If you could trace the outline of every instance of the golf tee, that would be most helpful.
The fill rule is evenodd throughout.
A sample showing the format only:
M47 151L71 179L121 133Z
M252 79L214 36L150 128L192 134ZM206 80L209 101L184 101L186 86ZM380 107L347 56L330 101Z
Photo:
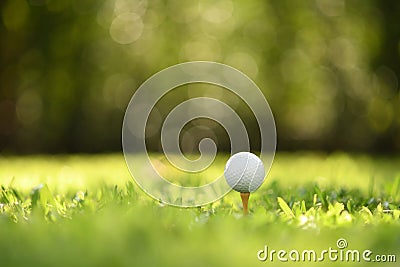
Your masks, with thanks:
M243 215L248 215L248 202L250 194L251 193L248 192L244 193L240 193L241 199L242 199L243 211Z

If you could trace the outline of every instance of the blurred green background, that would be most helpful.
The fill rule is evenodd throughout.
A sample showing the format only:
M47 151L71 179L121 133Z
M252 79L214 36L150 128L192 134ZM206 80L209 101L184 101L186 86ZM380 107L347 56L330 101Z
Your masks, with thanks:
M209 60L228 64L242 71L252 78L263 91L275 116L278 134L278 150L311 149L386 152L395 152L400 150L400 97L398 81L400 70L400 2L371 0L255 1L233 0L212 1L110 0L2 0L0 4L1 17L0 32L0 153L93 152L119 151L121 147L121 127L125 109L136 88L145 80L165 67L182 62L196 60ZM204 95L221 99L236 108L248 122L246 126L253 130L256 126L243 103L222 91L199 86L198 88L182 88L157 106L148 127L155 127L151 138L157 139L159 130L157 125L172 106L195 95ZM149 149L159 150L159 142L148 142ZM221 149L227 149L227 144L220 142Z

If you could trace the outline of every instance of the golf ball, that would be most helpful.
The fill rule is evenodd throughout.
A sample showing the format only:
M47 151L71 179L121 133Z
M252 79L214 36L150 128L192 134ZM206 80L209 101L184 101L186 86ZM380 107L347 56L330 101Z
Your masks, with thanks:
M265 169L261 159L257 156L249 152L240 152L231 156L227 162L225 168L224 172L225 178L229 186L233 189L237 191L242 193L249 192L253 192L259 188L262 184L265 178Z

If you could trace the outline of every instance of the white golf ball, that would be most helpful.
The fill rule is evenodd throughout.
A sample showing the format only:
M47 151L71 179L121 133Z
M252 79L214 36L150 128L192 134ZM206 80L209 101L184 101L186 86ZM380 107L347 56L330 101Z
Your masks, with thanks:
M239 152L239 153L232 155L227 162L225 168L224 172L225 178L230 187L235 190L242 193L249 192L253 192L259 188L262 184L265 178L265 169L261 159L257 156L249 152Z

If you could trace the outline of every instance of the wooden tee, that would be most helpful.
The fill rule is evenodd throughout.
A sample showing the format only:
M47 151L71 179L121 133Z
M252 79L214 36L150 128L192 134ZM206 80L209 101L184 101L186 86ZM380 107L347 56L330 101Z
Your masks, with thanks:
M241 199L242 199L243 209L243 215L248 215L248 202L250 194L251 193L248 192L244 193L240 193Z

